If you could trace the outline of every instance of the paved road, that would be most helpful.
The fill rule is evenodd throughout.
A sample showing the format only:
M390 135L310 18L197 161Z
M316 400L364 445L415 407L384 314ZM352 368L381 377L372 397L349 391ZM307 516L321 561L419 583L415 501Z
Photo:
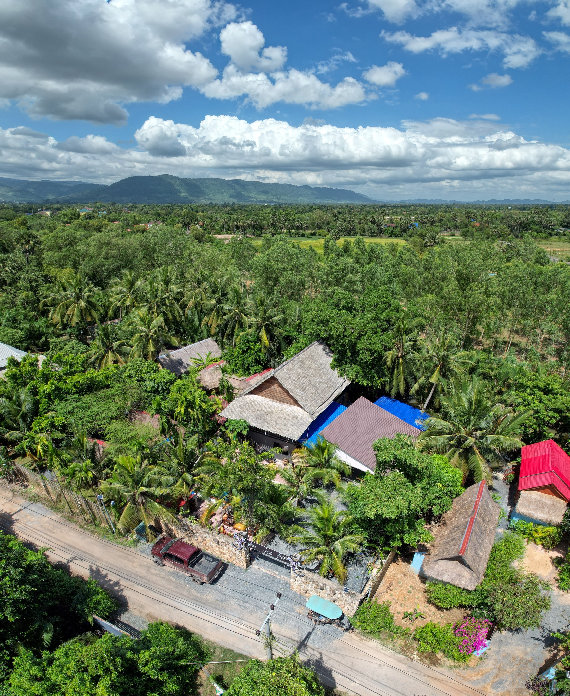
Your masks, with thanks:
M287 655L297 648L304 662L309 662L327 684L347 693L362 696L473 696L485 693L462 682L459 675L414 662L354 633L348 634L329 626L316 627L306 618L305 599L290 591L286 574L268 564L255 564L246 571L230 566L215 585L200 587L174 570L156 566L149 557L139 550L121 546L92 535L39 504L30 502L0 485L0 528L40 547L45 547L50 560L64 562L75 574L95 579L127 604L130 610L150 620L163 620L183 626L219 644L252 657L264 657L264 645L255 634L278 590L284 593L272 619L272 630L277 638L276 651Z

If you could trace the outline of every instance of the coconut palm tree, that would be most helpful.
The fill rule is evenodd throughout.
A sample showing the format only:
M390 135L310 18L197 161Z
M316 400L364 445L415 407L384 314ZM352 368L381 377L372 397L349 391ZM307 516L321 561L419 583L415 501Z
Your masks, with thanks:
M476 481L489 478L493 467L503 464L502 455L519 449L523 444L519 437L522 424L531 415L530 411L517 414L510 409L500 404L491 404L485 394L485 385L477 376L470 379L464 378L453 385L450 394L441 398L442 412L445 416L429 418L426 422L426 430L420 435L419 442L424 449L446 455L454 465L461 469L465 480L469 474Z
M411 370L411 366L416 349L416 336L409 333L410 328L402 318L398 322L395 328L395 339L392 348L386 352L384 357L390 373L389 388L390 396L394 397L398 395L403 396L406 394L407 386Z
M139 301L141 286L141 282L134 272L130 270L125 270L120 278L116 278L111 282L110 291L111 300L110 315L114 316L118 310L119 315L119 319L122 319L124 314L128 314L131 311L138 305Z
M135 331L132 341L132 346L130 354L130 358L143 358L149 360L155 360L158 356L161 350L168 345L178 345L177 339L169 334L163 318L161 315L154 317L146 310L139 310L134 319L134 327Z
M433 336L422 342L420 351L417 355L418 368L421 373L409 393L413 395L430 388L422 408L425 411L436 392L447 380L457 377L472 363L467 352L458 350L459 340L449 332L443 332L436 336Z
M0 398L0 436L10 443L17 443L21 441L30 428L34 419L37 414L37 404L36 400L27 388L23 388L16 391L9 396Z
M108 324L97 325L95 338L90 345L90 362L98 369L114 364L124 364L127 351L127 344L123 339L119 338L117 328L114 324Z
M51 307L50 318L53 323L62 326L75 326L97 321L98 317L98 311L95 299L95 287L76 273L72 273L61 279L58 284L55 292L41 303Z
M348 553L355 553L360 550L364 542L364 535L352 532L352 520L346 511L340 511L336 510L331 500L318 493L318 505L308 511L304 518L308 527L294 526L288 541L302 546L301 557L306 561L320 560L320 567L319 571L322 576L334 575L341 582L345 582L347 571L343 561Z
M152 538L149 526L154 520L168 520L173 518L172 513L167 510L165 506L156 501L159 497L172 497L172 488L175 483L175 476L165 467L153 464L140 453L136 457L126 455L117 457L115 466L110 478L101 483L101 489L104 494L114 499L122 508L117 527L125 534L136 528L139 523L144 522L148 539Z

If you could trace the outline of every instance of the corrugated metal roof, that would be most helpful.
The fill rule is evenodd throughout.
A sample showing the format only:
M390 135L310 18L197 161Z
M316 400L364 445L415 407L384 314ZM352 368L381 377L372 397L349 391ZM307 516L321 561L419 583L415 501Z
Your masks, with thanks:
M311 447L315 445L322 430L335 420L339 415L347 409L347 407L333 401L311 424L303 434L301 437L301 441L306 446Z
M525 446L521 450L521 464L518 489L523 490L553 485L566 500L570 502L570 457L552 440L548 440Z
M412 426L425 431L425 427L420 423L430 417L427 413L402 402L396 400L386 396L381 396L375 403L375 404Z
M376 467L376 457L373 447L373 443L380 438L385 437L392 438L401 433L414 437L419 436L419 430L392 414L374 404L364 397L360 397L320 433L324 438L338 447L342 451L373 472Z
M8 359L9 357L13 357L19 360L28 354L26 352L0 342L0 369L4 369L7 365Z

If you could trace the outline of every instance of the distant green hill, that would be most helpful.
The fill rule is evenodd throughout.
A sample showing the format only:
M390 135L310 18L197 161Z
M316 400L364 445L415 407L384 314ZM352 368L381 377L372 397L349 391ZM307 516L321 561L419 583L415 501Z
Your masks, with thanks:
M4 178L0 178L0 202L15 203L43 203L73 197L79 201L88 190L92 196L98 188L106 188L83 182L63 181L51 181L47 180L33 181Z
M0 201L11 202L56 202L83 203L97 201L125 204L146 203L150 204L183 203L217 203L221 204L242 203L282 203L286 204L303 203L372 203L371 199L354 191L343 189L278 184L214 178L186 179L168 175L130 177L106 186L74 182L22 181L0 178Z

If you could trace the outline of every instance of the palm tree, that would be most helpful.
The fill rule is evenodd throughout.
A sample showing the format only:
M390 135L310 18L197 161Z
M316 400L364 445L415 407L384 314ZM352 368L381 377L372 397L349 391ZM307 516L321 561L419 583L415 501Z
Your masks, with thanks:
M55 292L42 303L51 306L50 318L53 323L62 326L75 326L97 321L98 317L97 305L95 299L95 287L89 282L83 279L80 275L73 273L61 279Z
M294 451L292 456L291 467L281 470L280 474L287 482L291 490L291 497L297 506L303 506L304 501L313 495L318 484L325 486L332 483L338 489L341 484L341 474L347 475L350 471L350 467L336 456L336 447L320 436L312 448L306 447L300 448Z
M404 320L400 319L395 328L395 339L393 347L385 353L385 358L386 364L390 372L389 386L390 396L394 397L397 395L404 396L406 392L406 384L408 380L411 367L411 363L415 352L415 336L412 337L408 332L410 327L408 327Z
M452 463L462 471L465 479L470 474L476 482L491 477L491 468L499 466L503 463L502 455L520 448L523 444L518 436L523 422L531 415L530 411L518 414L500 404L491 405L485 395L485 384L476 376L469 380L465 379L455 383L449 395L441 398L442 408L445 418L429 418L426 422L426 431L420 435L419 441L422 448L446 455Z
M21 441L30 428L34 419L37 414L37 403L35 399L27 388L23 388L16 391L9 397L0 397L0 435L8 442L12 443Z
M130 270L126 270L119 279L114 278L110 286L111 302L110 313L112 317L118 309L119 315L119 319L123 319L123 313L127 314L131 311L138 305L141 285L140 281L134 273Z
M220 337L221 341L234 347L239 334L247 329L249 321L249 317L247 312L245 288L231 285L229 291L227 299L223 302L214 300L210 312L204 319L205 324L209 327L210 335L216 335Z
M360 550L364 541L364 535L351 532L352 520L346 511L340 511L336 510L331 500L318 493L318 505L308 511L304 518L309 528L297 526L293 527L293 533L289 536L288 541L302 546L301 557L307 561L319 560L321 564L319 571L322 576L335 575L340 582L344 582L348 573L343 562L347 553L355 553Z
M103 456L99 447L98 443L87 438L86 434L82 433L74 438L70 444L65 450L67 457L72 461L62 472L72 487L80 491L86 488L93 488L102 469L101 461Z
M97 325L95 338L90 347L90 359L93 365L98 369L114 364L124 364L124 358L127 351L127 346L126 342L118 337L117 327L111 323Z
M124 533L132 531L140 522L144 522L148 539L152 538L149 526L154 520L169 520L174 517L164 506L157 501L158 497L172 496L172 488L175 482L175 476L164 467L152 464L139 453L136 457L130 456L118 456L110 479L101 483L101 489L105 495L112 498L123 507L118 522L118 528Z
M164 320L161 315L154 317L146 310L140 310L135 317L135 333L132 339L132 348L130 353L130 357L135 358L144 358L148 360L155 360L158 356L161 350L168 345L177 345L178 341L168 333Z
M270 302L266 296L258 293L254 297L249 310L250 314L249 324L254 330L259 338L260 343L263 353L271 353L275 354L281 346L278 336L278 328L284 322L285 316L275 303Z
M418 367L422 372L409 392L413 395L429 387L429 392L422 407L422 411L426 410L435 393L437 388L442 386L446 381L459 375L472 363L467 352L458 350L458 339L448 332L443 332L422 342L420 352L417 356Z

